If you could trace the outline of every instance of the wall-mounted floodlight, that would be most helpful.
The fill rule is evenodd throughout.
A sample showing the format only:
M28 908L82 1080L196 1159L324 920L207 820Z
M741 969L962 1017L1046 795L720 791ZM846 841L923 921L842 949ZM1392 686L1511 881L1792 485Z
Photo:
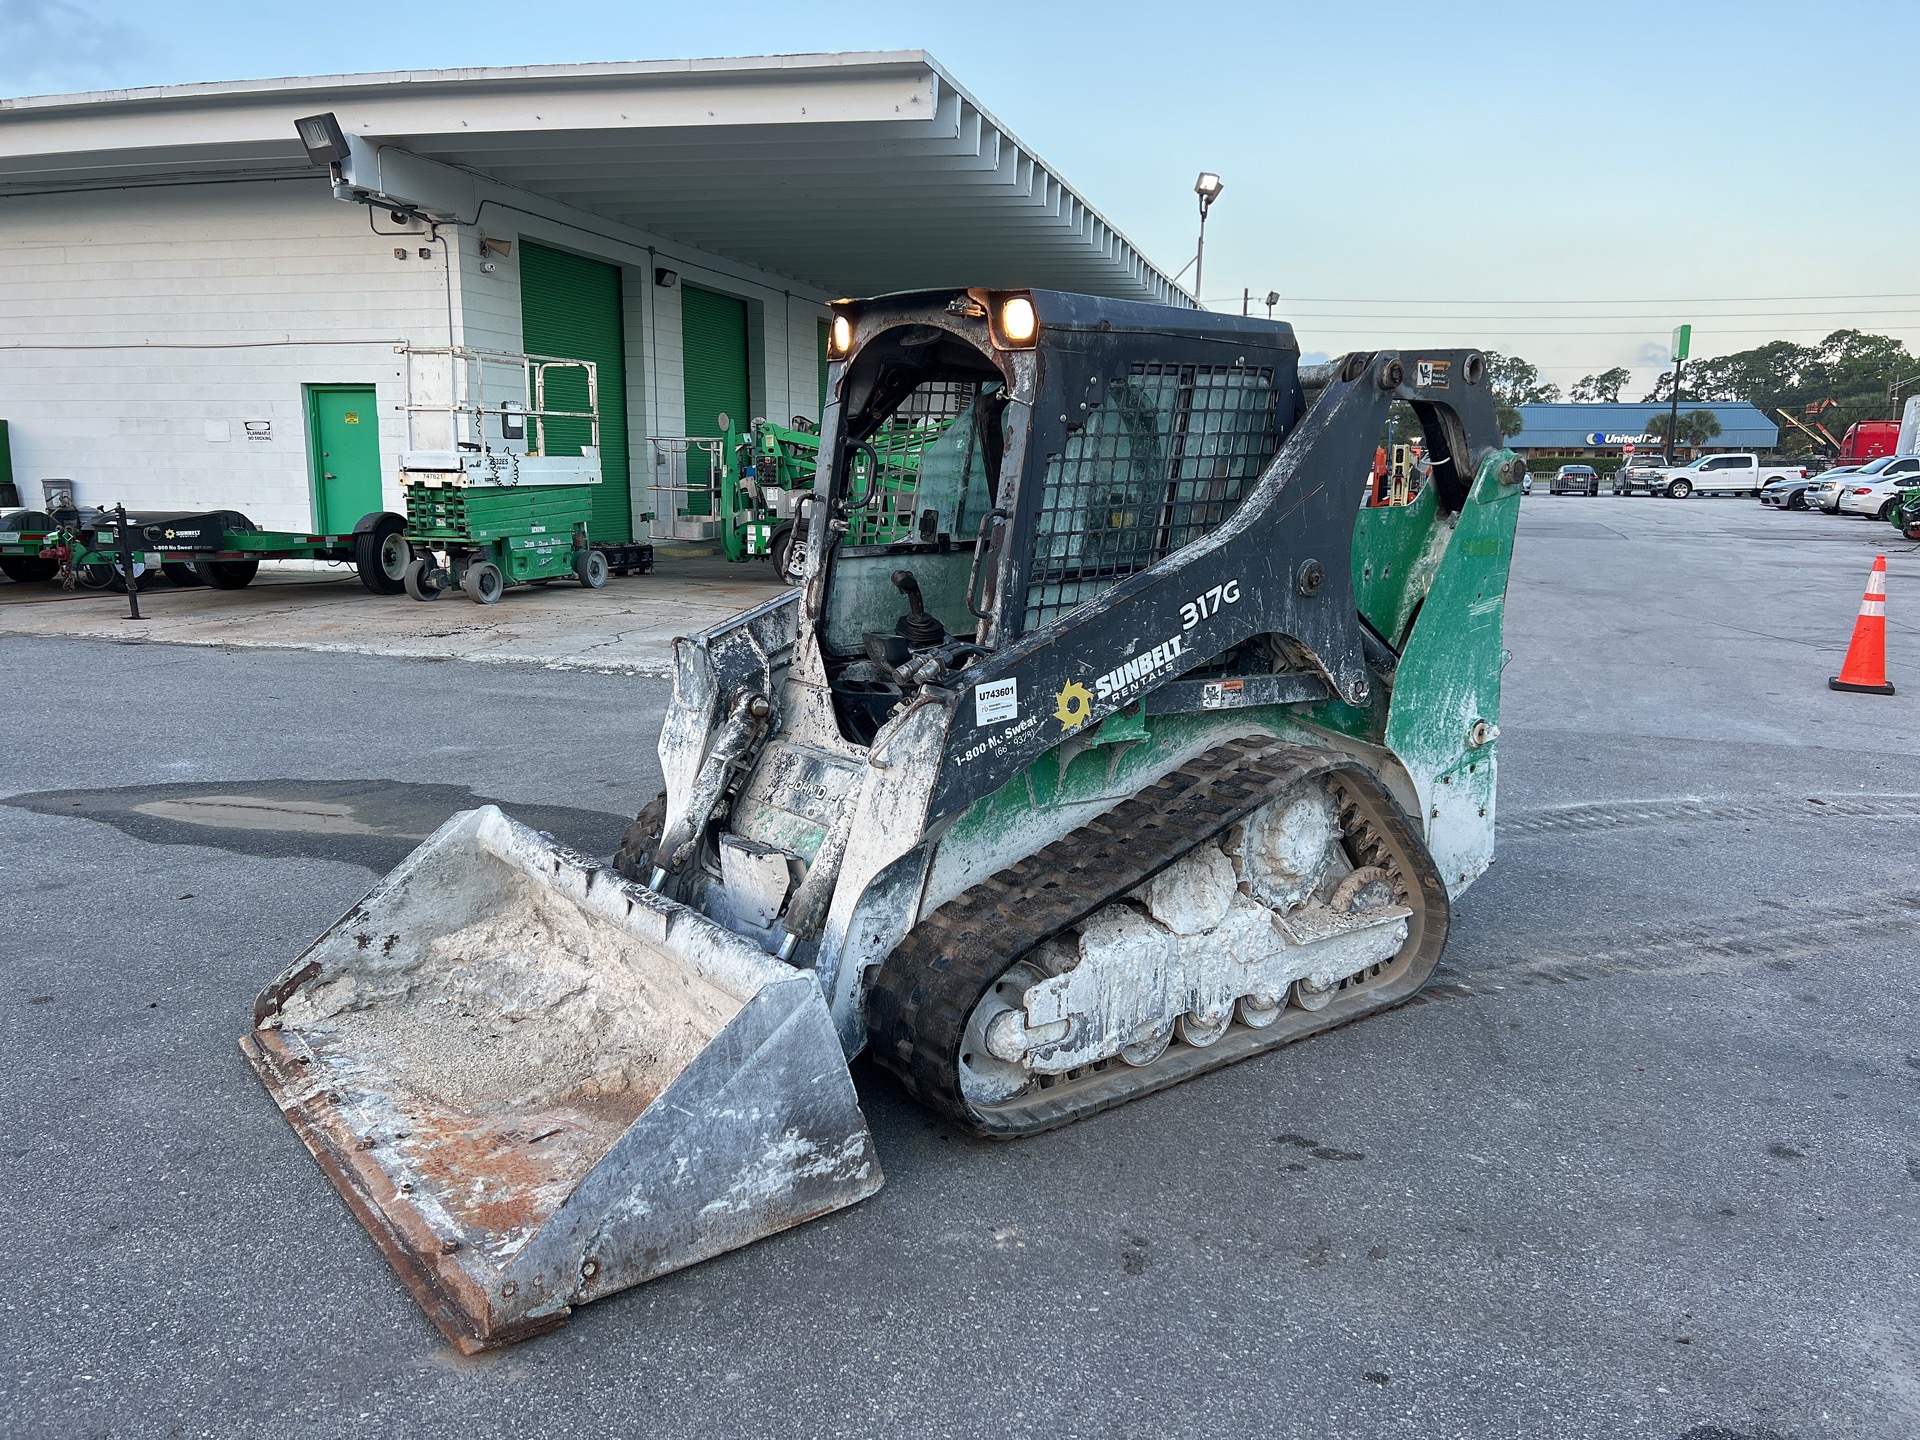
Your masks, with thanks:
M657 267L654 272L654 283L661 288L673 288L677 286L679 279L678 273L667 267Z
M295 128L312 164L319 166L333 166L343 164L349 157L348 141L334 114L328 112L295 120Z

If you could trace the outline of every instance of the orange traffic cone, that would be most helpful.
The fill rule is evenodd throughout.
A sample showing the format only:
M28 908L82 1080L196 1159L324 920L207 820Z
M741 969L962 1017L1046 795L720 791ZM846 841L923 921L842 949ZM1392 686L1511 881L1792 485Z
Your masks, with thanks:
M1839 676L1830 678L1829 685L1833 690L1892 695L1896 689L1887 681L1885 665L1885 596L1886 562L1883 554L1874 562L1848 651Z

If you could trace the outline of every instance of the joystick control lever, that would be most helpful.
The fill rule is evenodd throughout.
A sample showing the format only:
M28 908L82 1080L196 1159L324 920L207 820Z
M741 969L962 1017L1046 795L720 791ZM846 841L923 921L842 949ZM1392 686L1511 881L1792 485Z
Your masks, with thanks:
M911 570L899 569L891 573L891 582L907 599L909 611L896 622L896 633L905 638L912 650L927 649L941 644L946 638L945 628L939 618L928 613L917 581Z

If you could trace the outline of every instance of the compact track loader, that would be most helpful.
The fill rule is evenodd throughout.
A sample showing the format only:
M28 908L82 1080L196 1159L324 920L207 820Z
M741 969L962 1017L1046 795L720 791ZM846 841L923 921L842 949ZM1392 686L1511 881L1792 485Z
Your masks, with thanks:
M1501 446L1482 356L1466 350L1362 354L1306 368L1286 324L1048 292L963 290L839 304L803 586L676 646L674 697L658 742L666 791L637 818L611 865L569 853L489 807L455 816L261 995L244 1048L309 1146L433 1317L466 1350L558 1325L572 1306L864 1198L882 1178L844 1061L864 1048L927 1105L978 1135L1020 1137L1404 1002L1429 976L1446 942L1450 903L1492 860L1503 603L1523 465ZM1416 411L1433 466L1410 504L1370 505L1370 463L1395 400Z

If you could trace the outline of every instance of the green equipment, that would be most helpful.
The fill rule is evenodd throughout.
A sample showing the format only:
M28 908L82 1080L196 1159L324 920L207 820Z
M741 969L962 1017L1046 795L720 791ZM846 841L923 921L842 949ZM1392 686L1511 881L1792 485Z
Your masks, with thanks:
M802 585L676 645L673 692L657 744L666 790L636 817L612 863L571 853L489 807L457 815L261 993L244 1047L276 1101L435 1321L465 1351L558 1326L574 1306L857 1201L882 1181L846 1062L861 1051L958 1128L998 1138L1042 1131L1406 1002L1431 976L1448 939L1451 903L1493 860L1503 609L1524 464L1502 445L1484 355L1463 349L1361 353L1307 366L1286 323L1043 291L952 290L837 303ZM1358 486L1395 403L1414 409L1432 472L1406 504L1365 504Z
M524 584L543 585L556 578L571 577L590 589L604 586L610 574L646 573L653 566L651 545L613 545L588 541L591 492L583 484L523 484L510 486L450 479L414 477L404 483L407 508L404 537L413 555L404 574L403 587L414 600L436 600L448 588L460 590L477 603L495 604L507 587Z
M729 420L722 442L719 470L719 507L723 549L728 561L769 558L777 576L797 578L804 568L804 510L814 485L818 451L818 428L797 415L790 426L778 426L764 419L754 419L743 434Z
M651 545L601 545L588 537L594 489L601 481L597 366L590 361L458 347L408 348L407 445L401 456L400 480L406 501L405 542L412 552L401 583L415 600L435 600L452 587L480 604L496 604L506 589L570 576L589 589L604 586L610 574L645 572L653 565Z
M0 572L19 583L59 581L64 587L125 592L129 585L144 591L162 578L178 586L238 590L252 584L263 560L321 561L352 566L367 590L377 594L399 594L408 556L403 538L404 520L388 511L364 515L351 534L313 534L262 529L237 510L129 512L131 567L120 556L117 522L111 510L80 510L68 500L53 511L26 510L0 511Z
M1889 517L1893 525L1905 539L1920 541L1920 487L1911 487L1903 490Z
M776 575L797 581L804 574L807 518L816 478L820 432L798 415L789 427L755 419L744 436L730 425L724 437L719 489L724 553L730 561L770 557ZM925 522L915 508L920 454L944 432L952 416L896 416L859 447L852 463L857 499L849 506L846 544L886 544L900 541Z
M490 605L510 586L570 577L596 589L611 575L645 573L654 563L651 544L596 542L588 536L593 490L600 482L597 377L593 362L456 347L407 348L406 442L399 469L407 513L376 512L363 516L349 535L262 530L239 511L130 512L132 569L120 558L116 524L107 510L79 511L68 488L47 511L0 510L0 572L17 581L53 581L99 589L141 588L153 570L177 584L238 590L253 582L262 560L319 560L353 565L368 591L431 600L451 587Z

